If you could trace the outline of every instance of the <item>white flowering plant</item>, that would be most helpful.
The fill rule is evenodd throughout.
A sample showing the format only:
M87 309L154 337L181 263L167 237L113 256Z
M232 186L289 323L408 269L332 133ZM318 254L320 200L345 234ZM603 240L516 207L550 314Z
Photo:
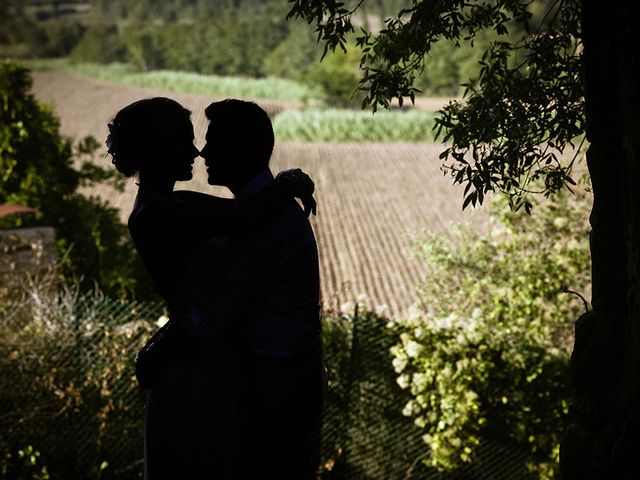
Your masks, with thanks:
M405 319L389 324L397 333L398 341L391 349L398 385L411 392L411 399L401 408L424 433L423 439L429 450L427 465L443 470L451 469L473 460L478 447L487 433L527 452L527 467L533 478L554 478L558 473L558 442L567 421L570 390L567 370L574 322L588 305L577 291L587 295L590 276L587 221L584 217L588 195L558 197L535 209L532 216L511 213L505 202L497 201L491 208L490 232L482 236L460 227L452 239L429 234L415 242L416 252L429 263L428 273L419 290L420 300Z

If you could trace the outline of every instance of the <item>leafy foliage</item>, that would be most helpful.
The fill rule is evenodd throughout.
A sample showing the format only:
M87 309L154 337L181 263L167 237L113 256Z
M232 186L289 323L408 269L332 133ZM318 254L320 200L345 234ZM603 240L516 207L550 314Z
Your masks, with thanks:
M504 200L494 212L494 223L490 234L483 236L460 230L452 241L432 234L416 242L417 251L429 264L428 274L420 290L420 301L408 319L400 321L394 326L401 339L392 349L399 384L413 395L403 410L424 433L424 440L431 453L427 463L440 469L450 469L472 460L479 444L488 434L519 445L527 451L531 470L539 478L553 478L557 472L559 436L568 422L567 414L570 392L566 379L574 319L584 310L585 304L566 292L585 289L589 283L589 252L586 239L588 228L583 212L588 199L563 196L538 208L531 217L512 213Z
M115 61L123 55L123 49L121 44L118 39L116 25L103 24L99 24L87 29L80 40L75 46L71 52L71 60L76 63L86 62L90 61L98 63L109 63Z
M31 290L23 303L0 304L0 403L4 406L0 420L0 454L25 450L23 446L35 441L41 453L33 465L22 465L15 454L7 465L25 476L2 476L8 480L45 479L37 476L27 477L45 465L52 478L136 478L141 470L143 401L133 373L133 355L156 328L154 321L162 312L161 305L138 302L122 302L104 297L97 291L80 295L77 286L55 290ZM351 475L360 478L392 478L410 467L421 444L410 420L393 410L409 398L397 385L390 361L389 348L396 339L385 330L387 320L377 313L360 311L354 315L355 307L351 305L342 313L328 313L323 320L323 347L329 380L322 436L320 474L322 478L343 478Z
M359 66L361 51L353 45L354 37L350 36L346 55L341 52L327 55L321 64L322 48L316 43L316 37L303 22L285 22L287 4L279 0L252 0L220 2L194 1L143 1L127 2L94 0L90 13L57 18L55 2L40 2L30 10L45 10L55 18L43 21L40 14L16 14L16 6L2 24L5 28L0 35L0 52L11 58L28 58L61 57L71 54L75 63L95 63L128 62L142 71L163 69L229 76L247 76L254 77L275 76L305 83L313 87L321 87L330 103L343 106L361 103L363 96L358 90L358 82L362 76ZM451 42L430 52L430 67L417 78L417 85L430 93L446 95L458 93L460 80L478 69L473 47L458 48ZM406 0L378 0L367 2L367 11L361 21L376 25L406 4Z
M481 33L491 31L503 38L491 42L483 54L478 78L467 82L465 92L466 102L453 102L445 108L437 122L439 136L452 144L441 154L455 183L466 184L464 205L482 203L487 192L500 191L508 194L515 211L523 206L530 211L529 187L541 179L543 187L538 193L550 195L573 183L571 176L574 159L563 159L563 151L584 132L583 98L580 70L581 60L580 3L576 0L559 0L551 2L531 2L527 0L462 1L438 2L419 0L387 20L384 29L377 34L363 29L356 43L362 48L361 67L364 72L360 87L365 93L363 107L389 107L393 97L414 99L416 77L428 63L428 55L437 41L446 40L458 45L472 45ZM293 0L288 17L301 18L313 24L326 50L344 49L355 29L352 19L364 2L346 4L329 0ZM539 12L541 3L543 14L534 17L532 12Z
M480 69L479 63L483 52L488 46L491 41L498 38L493 32L484 32L478 34L474 40L474 44L466 43L457 44L451 40L442 40L433 45L426 57L424 69L416 74L415 86L421 90L422 94L441 96L461 96L464 90L461 85L472 78L476 78Z
M320 62L320 51L316 42L315 37L306 26L298 23L293 23L289 25L289 30L287 36L270 52L265 57L263 63L263 70L265 74L281 78L291 79L299 82L303 82L309 70Z
M119 222L116 210L97 198L86 197L77 192L79 187L111 179L112 173L82 161L85 156L96 150L97 142L91 138L84 139L74 147L69 139L62 138L59 133L59 122L48 107L39 104L29 92L31 80L25 68L13 63L0 63L0 96L4 102L0 118L0 203L22 204L36 209L38 213L9 216L0 220L0 227L9 228L45 225L55 227L61 257L69 250L68 260L63 266L62 273L83 279L83 285L90 287L96 282L109 293L120 294L132 291L142 268L130 242L123 242L127 234L126 227ZM76 160L83 165L78 169L73 166Z
M314 65L309 68L303 80L311 86L315 86L322 90L331 104L338 106L348 106L355 103L359 103L358 93L357 88L360 77L360 72L358 68L358 62L359 54L357 48L349 47L346 52L333 52L326 55L322 62Z
M141 470L142 444L142 397L135 380L133 361L135 353L156 328L154 322L161 311L160 305L123 303L105 298L97 291L81 294L78 285L62 284L59 290L43 288L44 284L38 284L21 303L0 303L0 317L4 319L0 327L0 402L4 406L0 424L3 434L0 440L0 452L13 454L6 461L7 474L1 477L10 480L61 478L123 478L136 478L135 472ZM20 456L19 450L26 451L23 446L34 442L39 454L32 449L28 457Z
M0 473L5 480L48 480L50 479L46 465L42 465L40 457L40 452L31 445L18 449L14 452L7 452L4 456L0 458Z

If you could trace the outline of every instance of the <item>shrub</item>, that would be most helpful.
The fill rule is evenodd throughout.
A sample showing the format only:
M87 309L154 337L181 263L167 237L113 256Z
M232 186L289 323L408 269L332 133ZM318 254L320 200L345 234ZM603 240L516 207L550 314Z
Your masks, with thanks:
M31 55L38 58L51 57L65 57L69 55L82 38L86 29L84 25L78 21L64 20L47 22L35 25L34 33L29 38ZM36 34L37 30L40 30L41 34Z
M329 52L321 62L314 63L303 77L305 83L313 87L319 88L324 92L324 96L330 104L337 106L361 105L362 96L358 90L361 75L359 64L361 53L359 49L349 46L346 53L341 51Z
M431 234L416 243L419 254L428 262L429 272L420 290L421 299L409 318L395 324L400 339L392 349L399 384L411 392L413 398L404 406L403 414L411 417L424 434L424 442L430 451L429 464L444 471L472 460L480 443L488 436L497 437L505 444L517 445L526 452L530 472L541 478L553 478L558 472L558 441L567 420L569 390L567 372L573 324L584 308L583 303L566 291L585 289L589 283L589 252L587 244L586 198L560 196L550 203L537 209L534 216L516 215L502 201L493 209L494 225L489 235L482 236L460 229L453 240Z
M0 303L0 400L3 414L0 418L0 453L5 459L0 468L8 471L1 477L8 480L47 479L96 478L136 478L142 469L141 461L143 453L142 421L143 399L135 380L133 365L135 353L156 328L153 322L161 312L160 306L154 304L124 303L104 298L98 291L80 295L78 284L57 289L43 288L44 282L28 292L23 302ZM32 448L26 457L24 446L35 442L38 453Z
M468 42L457 45L452 41L444 41L435 43L428 55L425 67L423 71L416 80L416 86L426 94L434 95L453 96L459 95L462 90L461 85L473 78L477 78L480 68L481 55L484 50L483 45L487 45L490 41L484 34L474 42L480 45L471 46Z
M322 52L322 48L317 43L315 34L310 30L306 24L295 24L294 22L291 26L288 36L264 57L262 69L265 74L281 78L286 78L300 82L304 82L310 69L319 64Z
M55 228L61 257L71 248L62 272L65 275L81 278L85 287L92 287L96 281L105 291L120 296L135 289L137 278L145 278L142 265L130 242L122 242L128 234L125 226L120 223L116 210L97 198L86 197L77 192L80 187L115 178L113 172L104 170L86 161L85 155L95 152L97 141L90 136L76 145L59 134L59 121L48 107L39 104L29 92L31 81L27 69L12 63L0 63L0 94L5 100L4 107L0 113L0 171L4 172L0 180L0 203L15 203L35 208L38 213L15 215L0 219L0 228L12 228L36 226L50 226ZM74 166L75 160L82 165L78 170Z
M5 480L50 480L47 467L41 463L40 452L30 445L13 451L6 452L0 459L0 476Z
M142 25L136 23L127 26L122 35L122 41L126 54L126 60L142 71L153 70L164 67L164 53L160 41L155 33L153 28L146 28Z
M125 53L118 36L116 25L106 25L98 24L87 29L80 40L71 52L71 61L75 63L90 62L107 64L111 62L120 61L124 58Z

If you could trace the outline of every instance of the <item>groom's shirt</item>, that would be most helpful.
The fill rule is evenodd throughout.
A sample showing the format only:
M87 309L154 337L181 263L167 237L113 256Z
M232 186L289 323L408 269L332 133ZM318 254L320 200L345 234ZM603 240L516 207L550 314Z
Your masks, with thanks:
M226 338L240 337L245 345L253 352L273 357L289 357L319 349L320 339L319 273L317 246L310 223L295 200L291 199L275 213L272 220L258 230L233 236L227 244L224 256L224 267L222 273L211 292L200 305L190 311L185 322L188 333L203 341L224 342ZM274 180L270 170L265 170L248 183L236 196L235 203L240 204L249 196L270 184Z

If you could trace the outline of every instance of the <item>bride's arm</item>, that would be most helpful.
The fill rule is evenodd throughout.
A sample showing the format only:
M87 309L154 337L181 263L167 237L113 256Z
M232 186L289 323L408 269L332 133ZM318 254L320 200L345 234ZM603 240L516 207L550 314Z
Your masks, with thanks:
M239 231L250 231L256 229L265 224L275 215L286 202L293 198L297 198L301 200L306 215L316 212L316 203L313 197L314 184L310 177L300 169L291 169L280 172L269 186L255 193L239 206L234 206L233 200L218 197L194 191L175 191L174 195L184 205L183 218L195 226L204 235L208 237L233 234Z

